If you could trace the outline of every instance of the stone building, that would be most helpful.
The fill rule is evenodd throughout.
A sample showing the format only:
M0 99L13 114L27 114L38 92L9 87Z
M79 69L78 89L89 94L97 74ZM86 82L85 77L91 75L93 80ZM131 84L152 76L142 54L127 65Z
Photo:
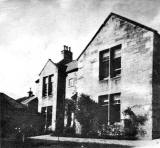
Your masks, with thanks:
M76 94L80 94L82 93L92 96L90 97L104 107L104 112L107 124L111 124L117 122L123 122L123 112L127 107L131 107L136 114L147 114L147 121L144 127L147 131L146 138L150 139L160 137L160 61L160 35L153 29L116 14L111 13L106 19L86 47L75 61L72 61L72 58L66 61L62 60L61 65L53 63L50 59L47 63L40 74L40 78L38 84L39 111L43 109L43 107L52 106L52 130L55 130L56 125L55 123L58 118L57 113L64 108L64 98L70 98ZM53 83L53 93L51 99L49 95L43 97L43 91L46 84L49 89L50 78ZM64 111L61 111L62 116L64 116ZM65 49L63 53L70 51ZM57 105L58 100L59 101L61 105ZM46 83L46 77L48 78ZM59 70L61 66L61 70Z
M44 128L52 128L50 129L54 131L57 130L61 130L58 132L62 132L64 124L63 119L64 121L64 106L65 94L66 74L66 64L72 61L72 52L70 51L70 47L66 46L64 46L64 50L62 52L63 58L60 62L56 63L54 63L50 58L47 62L43 68L39 75L39 79L37 81L36 79L37 89L37 94L36 94L39 100L38 111L45 115L46 121L46 127Z

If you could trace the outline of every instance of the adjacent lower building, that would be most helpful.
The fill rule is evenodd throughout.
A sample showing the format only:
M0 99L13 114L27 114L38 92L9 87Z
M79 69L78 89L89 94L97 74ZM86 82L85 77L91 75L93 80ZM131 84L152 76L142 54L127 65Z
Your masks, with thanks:
M50 123L53 131L58 127L62 128L65 124L64 120L64 114L65 98L71 99L71 98L83 93L89 95L94 100L104 107L103 113L105 119L108 124L119 123L123 122L123 111L129 107L136 113L142 115L147 114L147 122L145 122L144 128L147 129L146 132L145 138L150 139L160 137L160 35L153 29L116 14L112 12L106 19L89 43L76 60L72 60L72 53L69 47L64 46L63 55L64 56L63 60L56 64L49 60L41 72L37 81L37 94L39 101L39 112L45 112L46 116L50 114ZM46 112L50 109L50 113Z

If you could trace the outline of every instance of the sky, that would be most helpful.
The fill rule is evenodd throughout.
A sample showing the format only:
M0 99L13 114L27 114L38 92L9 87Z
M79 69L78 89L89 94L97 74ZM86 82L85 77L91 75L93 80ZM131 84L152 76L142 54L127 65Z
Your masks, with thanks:
M31 87L35 94L35 81L43 67L49 58L56 62L62 59L61 52L63 49L63 45L70 45L75 59L76 59L88 43L109 14L113 12L136 21L153 28L160 32L160 0L0 0L0 91L7 94L15 99L26 96Z

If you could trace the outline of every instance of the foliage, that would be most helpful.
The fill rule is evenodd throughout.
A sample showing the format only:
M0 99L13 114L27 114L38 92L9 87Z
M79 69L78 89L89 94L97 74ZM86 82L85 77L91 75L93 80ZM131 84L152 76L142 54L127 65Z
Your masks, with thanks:
M131 110L132 109L128 107L123 113L124 113L124 115L129 117L129 118L124 120L124 135L129 138L136 138L138 134L142 136L145 135L146 131L142 128L140 127L143 126L147 119L147 115L137 115Z
M74 123L73 127L68 127L68 126L64 128L64 133L63 131L64 135L62 136L74 136L75 134L75 125Z
M65 99L65 110L67 113L69 108L71 111L72 112L74 112L76 108L75 101L74 101L70 99Z
M78 99L76 106L76 110L75 112L77 121L80 123L81 127L81 136L84 137L92 137L97 138L95 137L108 138L128 139L136 139L138 135L141 135L142 136L146 134L146 132L143 128L143 126L145 123L147 119L147 115L137 115L128 107L123 113L126 118L127 116L129 117L124 119L124 126L123 123L116 123L116 122L110 125L109 126L106 120L105 120L103 114L102 116L101 108L98 103L94 102L88 95L82 94Z
M95 134L94 127L93 129L95 116L98 108L98 104L91 99L88 95L81 94L81 95L78 99L76 113L76 118L81 125L82 127L82 136L87 136Z
M103 127L102 128L100 132L100 136L104 138L121 138L123 135L123 129L121 125L120 124L116 124L110 125L105 124L101 126Z

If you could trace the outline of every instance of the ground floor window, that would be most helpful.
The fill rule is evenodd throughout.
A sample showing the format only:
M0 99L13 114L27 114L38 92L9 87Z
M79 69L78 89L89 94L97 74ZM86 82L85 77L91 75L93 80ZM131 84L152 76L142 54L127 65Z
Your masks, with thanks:
M116 94L105 95L99 96L99 103L101 107L100 108L100 120L102 120L102 122L107 123L108 123L112 124L116 122L120 122L120 117L121 119L120 114L121 114L120 111L120 93L114 93Z
M52 121L52 106L45 106L47 107L42 107L42 111L41 112L42 114L45 118L45 127L47 130L50 125L51 127Z

